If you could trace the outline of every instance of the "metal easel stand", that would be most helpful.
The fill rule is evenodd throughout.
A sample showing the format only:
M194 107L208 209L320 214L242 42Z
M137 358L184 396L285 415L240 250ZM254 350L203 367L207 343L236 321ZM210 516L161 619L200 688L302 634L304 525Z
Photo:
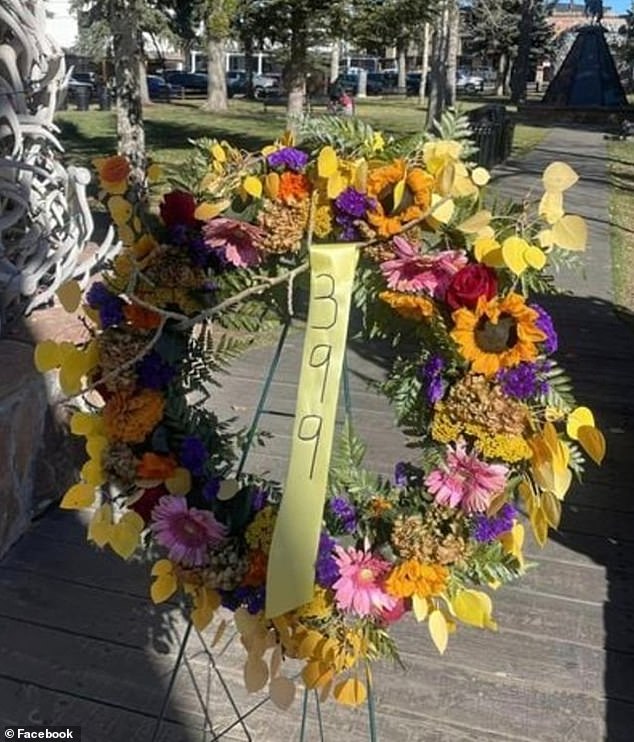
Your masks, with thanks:
M192 621L188 620L155 724L150 742L157 742L181 665L186 667L203 711L205 725L203 731L202 742L215 742L239 726L244 733L247 742L256 742L244 721L271 699L268 695L245 711L241 711L214 657L201 634L193 626ZM276 374L291 325L292 318L288 317L283 326L269 367L236 471L236 477L240 476L246 463L262 414L276 414L266 407L272 383ZM299 742L325 742L321 703L318 692L303 689L302 713ZM208 712L212 683L215 675L235 716L234 720L216 730ZM369 674L367 678L368 696L367 701L370 742L377 742L376 715L373 689ZM203 692L189 660L202 655L206 655L207 665L206 687ZM343 392L345 413L348 420L352 420L352 408L347 360L344 356L343 375ZM314 695L318 737L306 737L309 716L309 697ZM193 630L196 632L203 648L189 659L185 653ZM224 652L235 638L235 633L220 653Z

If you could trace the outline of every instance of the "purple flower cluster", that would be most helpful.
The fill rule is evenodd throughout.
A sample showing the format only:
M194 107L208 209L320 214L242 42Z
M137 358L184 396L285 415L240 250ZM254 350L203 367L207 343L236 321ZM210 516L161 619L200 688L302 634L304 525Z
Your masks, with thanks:
M140 386L156 390L164 389L172 380L176 373L175 368L166 362L157 352L153 350L137 363L136 368L137 375Z
M497 377L505 394L514 398L524 400L546 392L548 385L541 375L545 369L544 364L540 363L523 362L515 367L499 371Z
M335 559L333 555L333 550L336 545L336 541L327 532L321 532L316 563L316 581L322 588L330 588L336 582L339 577L339 570Z
M187 436L183 441L181 446L180 463L186 468L195 476L202 476L205 463L208 457L207 448L201 439L197 436Z
M517 516L518 512L512 504L506 502L494 517L489 517L483 514L477 514L473 517L472 526L472 533L474 538L480 542L491 542L499 536L511 530L514 521Z
M263 489L259 488L253 493L252 500L252 508L253 512L258 512L263 509L268 502L268 493Z
M345 533L352 533L355 529L357 525L357 521L356 510L352 504L346 499L342 497L336 497L329 501L329 507L330 511L337 519Z
M420 367L419 376L425 387L427 397L430 403L435 403L441 400L444 395L446 386L442 376L445 366L445 362L442 357L435 355L429 357L424 364Z
M368 211L374 207L375 201L352 187L348 187L336 198L334 202L337 212L335 220L342 228L341 237L344 241L352 241L360 238L360 232L354 223L364 217Z
M540 306L536 304L530 304L529 306L539 314L538 318L535 325L546 335L546 339L542 342L547 353L555 353L558 348L558 336L552 319L548 312Z
M207 481L204 485L202 489L202 494L203 498L206 502L211 503L216 500L220 488L221 480L219 477L213 477Z
M86 294L86 298L87 302L90 307L99 311L101 325L103 329L115 325L123 324L124 320L123 307L124 309L124 302L121 298L110 292L105 284L101 282L95 282Z
M408 463L400 461L395 465L394 474L394 482L396 486L402 487L407 485Z
M308 155L300 150L291 147L287 147L276 151L267 156L267 161L269 166L274 168L283 167L296 171L302 170L306 165L308 161Z
M219 590L222 606L234 612L241 606L245 605L250 614L255 615L264 609L265 599L265 586L254 587L248 586L243 586L231 591Z

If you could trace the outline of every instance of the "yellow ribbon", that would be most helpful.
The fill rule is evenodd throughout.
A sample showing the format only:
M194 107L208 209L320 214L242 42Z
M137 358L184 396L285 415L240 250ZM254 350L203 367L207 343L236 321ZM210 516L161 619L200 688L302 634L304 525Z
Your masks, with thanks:
M266 616L270 618L278 616L310 601L313 596L315 570L335 425L339 388L345 351L353 283L359 247L351 243L314 245L310 246L310 300L299 382L289 464L283 496L275 527L268 561L266 595Z

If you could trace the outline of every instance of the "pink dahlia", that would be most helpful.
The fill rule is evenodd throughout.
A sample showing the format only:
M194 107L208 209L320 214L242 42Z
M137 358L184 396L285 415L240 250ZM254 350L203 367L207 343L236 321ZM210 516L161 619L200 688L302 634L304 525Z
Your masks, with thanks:
M464 440L459 440L454 448L448 446L448 452L444 466L431 472L425 479L425 483L439 504L454 507L459 507L468 513L486 511L494 495L502 491L506 485L508 469L505 465L488 463L480 459L474 454L467 453Z
M393 241L393 247L397 257L381 264L381 269L390 289L400 291L423 292L437 299L443 299L448 285L452 277L467 264L467 256L460 250L449 250L436 253L420 253L417 248L400 236L394 236Z
M211 512L188 507L186 498L177 496L168 495L161 498L157 506L153 509L151 529L155 536L157 543L168 549L168 555L171 560L187 567L205 566L208 562L208 553L211 548L216 547L226 538L227 528L217 521Z
M355 613L360 616L381 616L384 612L392 610L398 601L383 591L382 584L384 579L392 568L390 563L365 551L360 551L351 547L346 550L337 545L334 550L335 559L339 572L339 578L332 586L337 604L340 609Z
M257 244L263 239L265 232L260 228L245 222L222 217L218 217L207 221L203 227L204 242L208 247L223 251L224 258L229 263L237 267L246 267L258 264L261 258L261 254Z

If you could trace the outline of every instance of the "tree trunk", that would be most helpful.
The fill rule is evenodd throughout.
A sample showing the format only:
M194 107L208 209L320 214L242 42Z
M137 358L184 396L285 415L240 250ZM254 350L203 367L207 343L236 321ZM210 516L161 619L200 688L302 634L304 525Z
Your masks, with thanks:
M307 56L307 32L308 20L301 10L292 14L291 19L291 30L290 53L284 72L284 77L288 94L287 113L287 129L292 132L297 132L299 119L303 115L305 91L305 75Z
M146 163L145 140L139 76L141 61L141 51L138 44L139 32L139 0L109 0L108 12L112 36L117 106L117 127L118 151L129 159L132 168L131 183L139 199L145 197L146 187Z
M507 55L503 52L499 55L496 74L496 96L501 97L504 93L504 85L505 73L507 65Z
M503 94L508 97L510 94L510 90L511 74L513 67L513 63L514 61L509 54L506 58L506 64L504 72L504 83Z
M456 105L456 91L457 65L458 53L460 41L459 28L460 19L458 6L456 0L449 0L448 15L448 34L447 57L447 81L445 93L445 108L450 108Z
M406 70L407 62L406 60L407 40L400 40L397 47L398 59L398 83L397 81L398 92L404 94L406 91Z
M333 41L330 58L330 73L329 82L332 83L336 80L339 75L341 45L340 38Z
M439 119L445 107L448 83L449 21L449 4L452 0L441 0L438 15L434 26L430 72L430 87L426 122L425 127L429 131L433 126L435 121Z
M203 110L210 111L227 110L228 106L227 99L226 77L225 68L225 44L224 39L215 38L210 35L207 42L208 74L208 82L207 99L202 106Z
M423 44L421 72L421 80L419 90L419 104L424 105L426 94L427 82L427 78L429 71L429 57L430 35L430 24L426 22L423 29Z
M513 69L511 80L511 101L516 104L525 99L530 63L531 37L532 34L536 0L522 0L522 7L519 31L519 40L517 56Z
M245 94L247 98L253 98L253 76L255 72L255 63L253 39L249 34L247 37L243 39L243 44L245 56L245 64L246 86Z
M142 106L153 105L149 95L149 91L147 81L147 70L144 58L141 56L139 64L139 79L140 95Z

